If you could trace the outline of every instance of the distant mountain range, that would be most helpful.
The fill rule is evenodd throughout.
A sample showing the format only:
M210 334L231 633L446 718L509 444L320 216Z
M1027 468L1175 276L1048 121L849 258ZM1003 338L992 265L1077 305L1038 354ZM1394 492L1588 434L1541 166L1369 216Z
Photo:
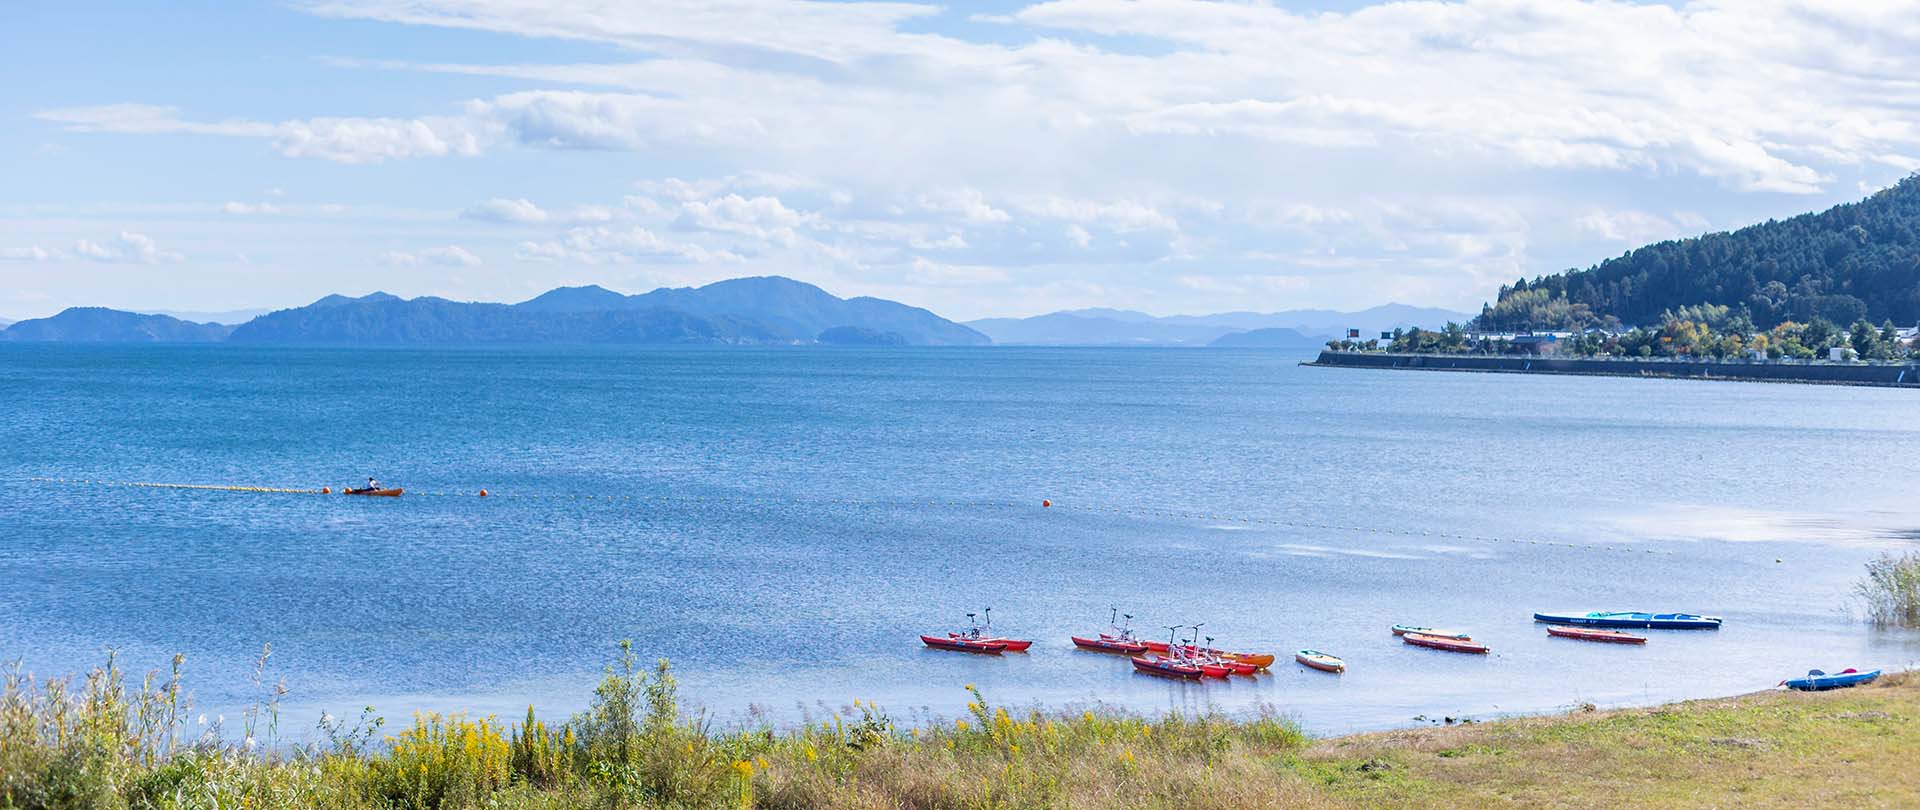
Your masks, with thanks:
M239 325L271 311L268 307L219 311L187 311L159 310L145 311L141 314L163 315L186 321L222 324L227 325Z
M1207 345L1213 348L1262 348L1295 349L1322 348L1326 339L1306 335L1294 329L1275 327L1228 333L1212 340Z
M234 325L226 323L249 311L187 313L203 320L90 307L71 308L51 317L17 322L0 330L0 340L88 342L228 342L261 345L526 345L549 344L923 346L1035 345L1313 348L1353 327L1367 334L1415 325L1431 328L1468 318L1464 313L1391 304L1353 313L1318 310L1158 317L1130 310L1084 309L1018 319L998 318L956 323L923 309L872 297L841 299L807 283L777 276L733 279L695 288L665 288L631 296L597 286L561 287L516 304L461 302L435 297L404 299L381 291L360 297L329 295L306 306L264 313Z
M632 297L594 286L557 289L520 304L458 302L432 297L405 299L381 292L355 298L331 294L307 306L263 314L236 327L98 308L72 308L52 317L19 322L0 332L0 340L103 342L218 342L283 345L652 344L731 345L986 345L987 336L922 309L877 298L840 299L812 285L777 276L726 280L698 288L661 289Z
M1308 348L1345 334L1347 329L1360 329L1364 337L1404 327L1438 328L1450 321L1465 323L1472 315L1449 310L1388 304L1356 312L1325 310L1295 310L1270 313L1238 312L1203 315L1154 316L1136 311L1098 308L1057 312L1028 318L992 318L965 322L1000 344L1114 346L1196 346L1259 345ZM1222 342L1228 335L1251 335Z
M195 323L161 315L151 315L94 307L74 307L49 318L20 321L0 332L0 340L22 341L101 342L158 342L181 343L216 342L227 338L234 327L219 324Z

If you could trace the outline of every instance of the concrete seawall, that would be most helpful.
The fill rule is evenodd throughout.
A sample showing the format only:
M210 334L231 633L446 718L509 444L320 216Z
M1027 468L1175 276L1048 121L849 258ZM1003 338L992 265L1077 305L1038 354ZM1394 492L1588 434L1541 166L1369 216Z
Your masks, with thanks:
M1866 363L1699 361L1679 361L1513 356L1408 354L1322 351L1316 360L1302 365L1358 368L1647 377L1920 388L1920 363Z

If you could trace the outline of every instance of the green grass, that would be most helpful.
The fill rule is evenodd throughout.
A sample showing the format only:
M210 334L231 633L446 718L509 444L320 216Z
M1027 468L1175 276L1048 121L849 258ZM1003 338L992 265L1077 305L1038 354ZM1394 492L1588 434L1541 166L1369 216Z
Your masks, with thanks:
M131 689L114 661L80 681L35 682L15 670L0 698L0 808L812 808L1534 807L1794 807L1833 802L1865 807L1920 806L1920 778L1909 765L1920 752L1920 686L1896 675L1873 687L1823 694L1766 694L1632 711L1591 712L1314 741L1277 717L1015 713L992 705L975 689L966 716L936 727L899 729L878 706L856 701L852 714L797 728L719 731L679 710L669 666L641 669L625 644L585 712L562 721L418 715L399 730L373 715L324 722L315 745L278 745L277 689L256 674L263 698L240 719L253 745L223 742L187 706L180 665Z

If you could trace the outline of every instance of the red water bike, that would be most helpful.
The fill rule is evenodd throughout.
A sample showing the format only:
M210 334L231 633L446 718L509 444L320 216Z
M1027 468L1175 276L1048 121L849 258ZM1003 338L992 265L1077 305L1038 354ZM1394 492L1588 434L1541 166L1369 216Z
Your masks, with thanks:
M1092 651L1136 655L1147 652L1149 648L1147 644L1135 637L1134 633L1130 628L1131 614L1125 614L1126 625L1122 626L1115 621L1122 616L1117 613L1117 608L1112 608L1110 619L1110 628L1114 633L1103 632L1092 638L1074 636L1070 637L1076 647Z
M969 619L969 630L948 633L948 639L984 644L999 644L1002 650L1009 652L1026 652L1034 641L1005 638L992 635L990 614L991 607L985 608L985 622L984 626L974 624L975 613L966 614Z

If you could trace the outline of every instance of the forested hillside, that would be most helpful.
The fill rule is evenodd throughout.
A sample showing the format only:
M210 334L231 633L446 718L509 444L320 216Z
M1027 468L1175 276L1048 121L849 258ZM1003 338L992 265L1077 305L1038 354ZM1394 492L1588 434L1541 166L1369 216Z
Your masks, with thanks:
M1864 200L1780 221L1770 221L1739 230L1653 244L1585 269L1521 281L1501 289L1498 301L1485 307L1473 326L1485 331L1572 329L1590 326L1658 325L1669 310L1705 304L1745 310L1752 322L1764 329L1788 321L1804 323L1819 319L1845 325L1861 320L1909 325L1920 320L1920 174Z

